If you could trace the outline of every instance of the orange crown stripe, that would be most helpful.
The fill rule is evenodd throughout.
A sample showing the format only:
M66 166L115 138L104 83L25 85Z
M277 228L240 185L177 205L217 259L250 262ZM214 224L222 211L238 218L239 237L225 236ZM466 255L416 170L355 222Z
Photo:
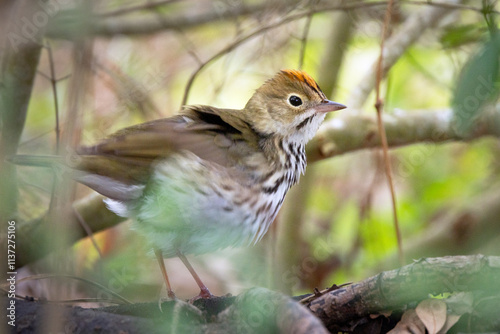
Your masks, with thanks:
M309 75L306 72L298 70L290 70L286 69L288 70L282 70L282 74L283 73L291 79L295 79L299 81L303 82L310 87L315 90L319 93L321 90L315 80Z

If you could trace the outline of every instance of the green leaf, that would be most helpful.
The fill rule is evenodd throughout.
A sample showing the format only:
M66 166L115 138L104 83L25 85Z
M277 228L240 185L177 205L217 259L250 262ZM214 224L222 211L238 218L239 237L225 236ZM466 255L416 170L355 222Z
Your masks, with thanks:
M462 70L459 80L453 94L452 103L454 114L454 119L455 129L460 136L467 136L485 104L495 99L498 94L498 88L496 84L498 80L499 61L500 49L500 38L495 36L483 45L479 52L471 57L471 58Z
M484 36L487 30L482 23L473 23L475 24L470 24L455 26L446 29L442 36L440 38L441 45L445 48L456 48L471 43L475 43L479 42L484 39Z

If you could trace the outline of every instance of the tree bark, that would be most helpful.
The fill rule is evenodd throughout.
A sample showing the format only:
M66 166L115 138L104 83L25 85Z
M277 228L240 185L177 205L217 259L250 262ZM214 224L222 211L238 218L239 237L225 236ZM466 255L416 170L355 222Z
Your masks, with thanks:
M384 333L393 328L400 319L403 310L413 307L430 296L448 293L460 297L447 304L448 312L458 314L460 319L454 328L460 331L500 331L500 294L497 287L500 277L500 257L488 257L477 255L421 259L411 264L395 270L384 272L357 283L338 288L322 295L308 297L307 306L310 310L282 294L261 288L253 288L236 297L217 297L195 301L193 305L179 300L163 302L160 310L157 303L136 304L86 309L76 307L64 306L59 303L16 299L16 333L33 333L44 326L43 321L59 321L62 328L72 332L84 333L98 331L104 332L153 333L178 332L217 333L323 333L343 331L368 330L372 333ZM48 309L57 316L50 319L44 317ZM442 296L440 300L449 301L453 298ZM8 302L7 297L2 297L2 303ZM303 297L293 298L298 301Z
M308 306L323 322L329 330L347 330L361 318L384 312L403 310L409 304L418 302L427 298L431 295L439 295L445 293L470 292L474 293L475 302L479 302L486 296L491 297L496 309L492 312L477 313L481 318L485 317L487 322L495 327L500 317L500 295L498 289L498 283L500 279L500 257L487 257L480 255L474 256L460 256L437 258L423 258L411 264L395 270L384 272L360 282L330 292L310 302ZM347 327L339 326L339 324L349 325Z

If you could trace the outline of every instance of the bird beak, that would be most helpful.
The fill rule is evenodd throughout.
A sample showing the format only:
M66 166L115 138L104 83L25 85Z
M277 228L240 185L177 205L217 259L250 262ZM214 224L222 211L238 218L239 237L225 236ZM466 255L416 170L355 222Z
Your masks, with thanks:
M340 110L346 108L346 106L342 104L325 99L326 100L323 100L321 104L315 108L317 111L322 112L328 112Z

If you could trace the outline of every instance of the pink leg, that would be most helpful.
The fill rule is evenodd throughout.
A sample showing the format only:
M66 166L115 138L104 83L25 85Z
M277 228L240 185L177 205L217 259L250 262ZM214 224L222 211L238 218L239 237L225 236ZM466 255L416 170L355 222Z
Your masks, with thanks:
M168 296L172 299L176 299L176 297L171 287L169 280L164 263L164 260L161 251L157 249L154 249L155 254L161 270L166 286Z
M200 294L196 297L193 299L204 298L209 298L213 297L213 296L208 289L203 283L196 272L194 270L190 263L189 263L187 259L181 252L177 252L177 256L179 257L191 274L196 282L200 289Z

